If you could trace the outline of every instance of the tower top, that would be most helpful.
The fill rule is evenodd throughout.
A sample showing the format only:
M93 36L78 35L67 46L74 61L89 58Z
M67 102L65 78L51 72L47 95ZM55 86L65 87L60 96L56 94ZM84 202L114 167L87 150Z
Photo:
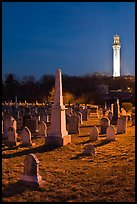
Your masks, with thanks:
M120 45L120 36L119 35L115 35L113 36L114 40L113 45Z

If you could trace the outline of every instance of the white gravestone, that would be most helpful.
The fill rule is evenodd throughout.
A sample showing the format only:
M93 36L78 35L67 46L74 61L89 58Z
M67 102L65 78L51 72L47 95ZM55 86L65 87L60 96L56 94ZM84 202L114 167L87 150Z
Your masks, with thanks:
M40 186L43 182L42 177L39 173L39 161L37 157L35 156L37 155L31 154L29 155L27 155L24 161L24 174L22 175L20 180L25 183L32 186Z
M115 140L115 130L113 125L111 125L107 127L106 134L106 140L112 141Z
M3 138L6 139L8 138L7 134L8 130L11 126L13 126L16 132L16 128L17 124L16 126L16 120L11 116L7 116L7 117L4 121L3 127L4 131Z
M24 127L20 135L21 137L22 142L22 146L32 146L31 136L31 132L28 127Z
M38 135L41 136L47 136L47 126L45 122L44 121L40 121L38 124Z
M91 127L90 132L89 139L90 141L94 141L98 139L99 133L99 131L97 127L95 126L93 127Z
M110 125L110 121L107 117L103 117L102 119L101 117L100 124L101 130L100 134L105 134L106 132L107 127Z
M66 117L65 110L66 110L64 105L63 104L62 87L62 81L61 70L59 69L56 70L55 79L55 90L54 103L51 108L51 117L50 121L51 121L50 131L45 140L45 145L50 146L63 146L68 144L71 143L71 135L68 135L68 131L66 129Z
M8 130L7 134L8 138L7 145L10 146L16 146L17 144L17 134L15 128L11 126Z
M126 116L122 116L118 118L117 125L117 132L118 134L122 134L126 133L127 127L127 117Z
M83 152L82 151L82 155L95 155L95 150L93 145L92 144L88 144L88 146L87 144Z

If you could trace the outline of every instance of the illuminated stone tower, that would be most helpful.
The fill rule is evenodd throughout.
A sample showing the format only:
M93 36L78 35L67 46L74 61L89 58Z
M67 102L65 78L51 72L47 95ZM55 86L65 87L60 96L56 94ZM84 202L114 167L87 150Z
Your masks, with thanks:
M120 40L120 36L118 35L114 35L113 38L114 38L113 47L112 45L113 51L113 77L119 77L120 75L120 47L121 49Z

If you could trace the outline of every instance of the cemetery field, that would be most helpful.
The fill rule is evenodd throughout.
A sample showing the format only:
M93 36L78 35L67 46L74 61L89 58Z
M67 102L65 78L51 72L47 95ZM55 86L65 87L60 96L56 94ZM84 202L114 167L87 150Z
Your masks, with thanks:
M66 146L53 149L50 149L44 146L45 142L44 138L38 138L32 137L32 141L36 144L31 147L21 147L20 143L15 147L2 146L2 201L5 202L79 202L135 202L135 126L131 126L131 122L128 121L126 134L117 134L115 141L107 142L105 140L105 135L99 135L99 139L97 141L91 142L91 144L95 145L95 155L85 156L81 155L86 145L90 143L89 136L90 126L96 125L99 129L99 119L93 119L89 117L89 121L83 121L80 127L80 134L72 134L72 143ZM45 182L42 187L29 187L19 182L24 170L24 160L29 153L34 153L40 162L39 165L39 172Z

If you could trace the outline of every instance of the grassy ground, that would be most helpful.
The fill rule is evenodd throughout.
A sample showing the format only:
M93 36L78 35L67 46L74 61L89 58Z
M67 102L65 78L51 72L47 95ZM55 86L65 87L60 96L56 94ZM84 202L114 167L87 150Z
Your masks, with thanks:
M35 143L35 147L28 147L24 148L19 146L14 148L10 148L6 146L2 146L2 201L5 202L75 202L99 202L135 202L135 127L131 127L131 122L128 122L127 133L116 135L116 140L109 143L105 143L105 135L100 135L98 140L91 143L96 145L95 150L96 154L93 156L80 156L85 147L89 142L89 133L91 125L99 125L99 121L90 118L87 122L83 122L80 129L80 134L76 134L72 135L72 143L66 146L50 150L46 149L44 146L44 138L32 139ZM19 180L24 170L24 160L26 155L31 153L37 154L36 155L40 161L39 172L45 182L44 187L29 187L20 184Z

